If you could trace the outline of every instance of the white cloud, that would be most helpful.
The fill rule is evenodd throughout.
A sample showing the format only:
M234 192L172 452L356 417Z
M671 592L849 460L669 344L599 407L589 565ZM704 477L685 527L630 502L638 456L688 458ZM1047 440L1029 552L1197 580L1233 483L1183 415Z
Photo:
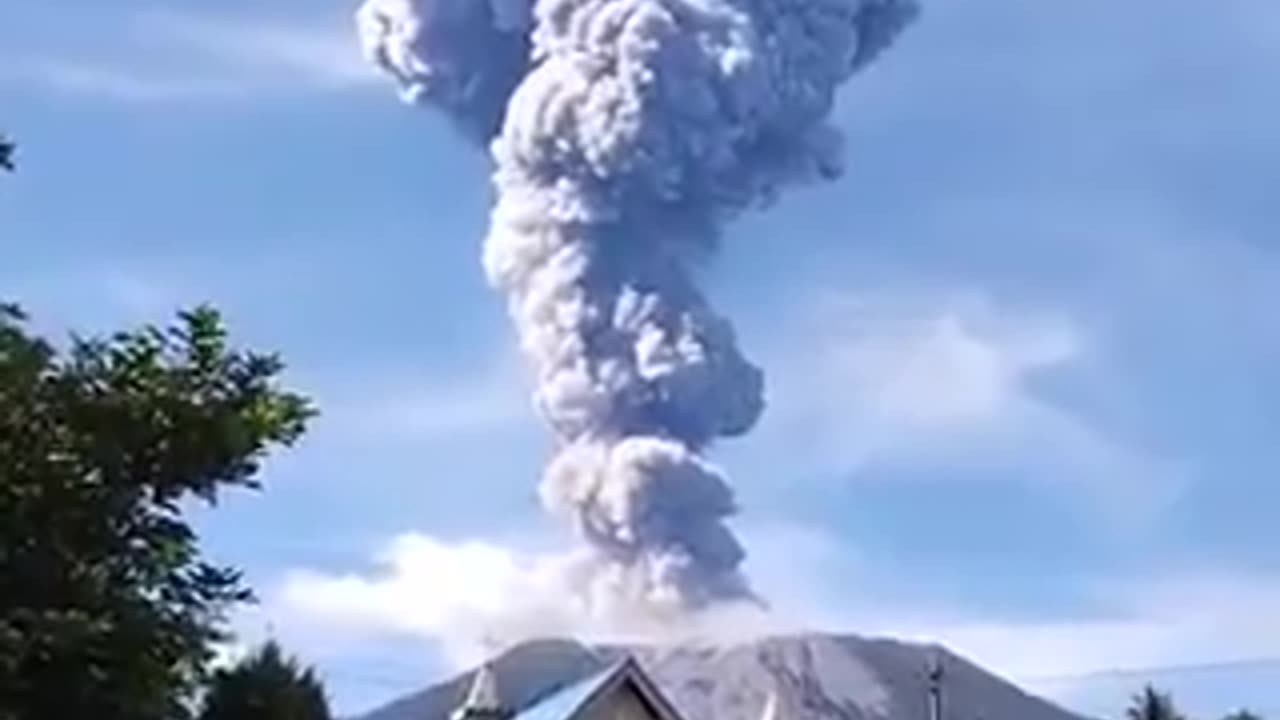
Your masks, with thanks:
M568 610L560 595L564 566L558 557L525 554L479 540L450 544L423 535L407 534L394 539L378 558L379 569L371 575L328 575L302 570L289 572L273 602L288 616L310 619L327 628L338 628L357 633L404 635L439 641L450 656L466 661L485 649L490 637L506 640L529 636L534 628L546 628L548 632L567 632Z
M155 73L101 61L85 61L66 59L42 59L16 62L4 75L63 94L95 97L121 102L146 103L204 97L227 96L238 94L243 88L225 78L203 76L197 77L173 74L165 72Z
M1030 385L1037 375L1066 368L1084 352L1080 331L1065 317L1017 315L997 307L981 295L925 295L831 296L821 298L800 329L810 342L795 346L806 350L771 363L781 423L807 423L840 437L832 439L847 452L853 447L868 455L910 438L961 433L976 434L1008 427L1011 417L1040 402Z
M0 79L66 94L133 103L216 100L254 96L346 91L372 83L374 74L363 61L351 30L345 25L288 24L257 18L148 12L129 16L116 36L121 43L89 50L78 48L58 54L7 58Z
M124 328L146 324L164 324L174 319L174 313L204 301L208 297L201 295L203 278L189 277L164 263L118 264L105 262L95 265L66 264L55 269L27 269L10 277L0 270L0 281L8 286L7 294L24 305L36 325L51 337L61 337L70 332L93 334L109 328Z
M1280 579L1269 576L1214 574L1187 574L1163 578L1135 578L1126 585L1097 588L1110 601L1121 600L1127 609L1123 616L1101 620L1039 624L987 624L950 627L935 633L961 652L1041 693L1069 702L1084 697L1100 679L1111 675L1158 676L1158 668L1227 663L1272 656L1280 645L1280 619L1274 611L1280 604Z
M864 582L858 549L817 527L774 527L745 533L750 571L777 614L771 626L785 628L803 627L940 642L995 672L1052 697L1069 699L1077 688L1075 681L1089 675L1123 670L1229 662L1274 656L1280 645L1280 575L1177 570L1121 578L1101 577L1087 583L1082 592L1097 599L1085 605L1109 608L1105 613L1075 616L1069 613L1043 621L1014 620L992 614L983 607L940 605L926 596L915 602L894 591L887 597L877 586Z
M1033 401L1027 384L1036 373L1063 367L1076 359L1082 350L1079 332L1067 319L1055 317L1018 318L995 308L982 297L960 297L937 299L931 306L917 307L888 300L854 301L843 304L848 313L839 315L840 305L826 311L833 327L839 328L828 351L821 353L824 376L850 381L863 397L866 409L882 421L921 430L944 430L999 422L1019 406Z
M1126 669L1231 661L1271 655L1280 644L1280 620L1273 611L1280 603L1280 578L1195 573L1103 583L1093 589L1119 610L1106 617L1023 623L978 615L978 610L884 602L873 587L860 585L855 560L836 538L814 528L774 527L747 533L753 576L773 606L769 615L737 608L682 624L630 625L588 611L573 592L574 556L536 552L487 541L450 542L414 533L395 538L379 555L373 572L331 574L305 570L290 571L268 599L262 612L275 628L315 654L338 657L358 646L409 639L442 652L456 665L471 663L502 646L533 637L561 636L597 640L644 636L660 640L687 633L734 639L814 628L939 642L1033 691L1065 701L1078 699L1088 675Z
M1068 483L1091 494L1105 508L1121 509L1139 498L1147 508L1161 508L1177 493L1181 479L1170 465L1100 429L1085 413L1062 403L1044 390L1042 382L1104 364L1094 340L1074 319L1064 313L1013 311L979 293L856 295L837 294L821 298L798 325L804 339L786 344L787 354L767 361L774 401L756 442L784 447L818 465L819 473L857 473L871 466L950 470L1005 470L1041 482Z
M164 39L166 43L185 48L215 60L229 70L238 69L246 81L257 73L268 72L283 81L292 80L298 84L318 89L339 89L366 84L376 79L376 75L361 56L352 30L348 26L324 27L284 24L249 18L232 19L165 12L140 15L134 22L140 34Z
M536 637L572 637L600 641L634 638L666 638L696 634L700 636L761 632L779 626L752 607L726 607L694 617L668 615L617 604L603 587L584 587L584 579L600 577L585 554L529 551L486 541L450 542L411 532L395 538L376 558L376 570L366 573L329 574L306 570L291 570L268 599L267 613L289 624L291 633L304 636L319 633L369 641L390 637L411 637L436 646L457 665L471 663L501 647Z
M329 573L300 568L287 572L266 598L259 624L266 621L320 654L334 656L361 645L410 638L437 649L456 665L468 664L500 647L535 637L575 637L589 641L658 640L686 637L739 639L815 627L880 623L885 615L854 595L831 603L829 578L852 568L848 549L827 533L817 528L777 525L747 529L748 569L770 607L768 613L755 606L725 606L693 616L668 614L616 604L603 586L586 587L583 580L601 577L584 553L532 549L528 538L510 538L504 542L481 540L450 541L412 532L394 538L376 554L372 567L358 572Z

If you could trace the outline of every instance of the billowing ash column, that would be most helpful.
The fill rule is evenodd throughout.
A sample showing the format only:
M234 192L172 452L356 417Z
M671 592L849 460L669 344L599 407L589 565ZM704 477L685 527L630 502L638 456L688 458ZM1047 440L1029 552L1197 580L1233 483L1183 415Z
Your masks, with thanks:
M695 609L716 601L752 598L740 569L744 551L724 523L736 508L731 488L703 453L716 438L744 434L763 411L763 374L742 356L729 323L712 309L694 281L697 269L716 250L721 225L742 210L769 203L790 183L835 177L842 169L841 134L827 122L837 87L886 48L917 12L914 0L473 0L369 0L357 16L368 56L397 80L407 98L441 109L472 139L490 144L497 197L483 258L490 281L506 293L523 348L537 372L536 404L558 440L540 490L546 506L572 520L590 549L589 596L645 606Z

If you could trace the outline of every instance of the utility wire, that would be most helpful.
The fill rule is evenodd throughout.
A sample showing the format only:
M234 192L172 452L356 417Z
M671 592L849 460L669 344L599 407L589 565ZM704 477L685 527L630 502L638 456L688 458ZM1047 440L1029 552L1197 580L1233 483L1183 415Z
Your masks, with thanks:
M1021 682L1048 682L1130 677L1148 675L1177 675L1200 674L1237 670L1276 668L1280 670L1280 655L1224 661L1162 665L1140 667L1107 669L1068 674L1029 676L1017 676Z

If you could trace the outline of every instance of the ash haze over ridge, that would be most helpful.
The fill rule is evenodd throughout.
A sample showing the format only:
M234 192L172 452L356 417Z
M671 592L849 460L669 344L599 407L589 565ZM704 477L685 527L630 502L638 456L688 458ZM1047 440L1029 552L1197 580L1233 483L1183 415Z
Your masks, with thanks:
M636 659L686 720L761 720L769 692L778 692L784 711L781 717L796 720L913 720L929 716L927 669L940 662L946 671L945 712L948 718L999 720L1082 720L1086 719L1027 693L960 656L940 647L850 635L795 633L718 644L684 642L679 644L595 645L560 639L545 639L523 643L489 659L501 701L520 712L557 690L600 671L626 654ZM445 720L464 695L474 670L377 707L356 720Z
M736 510L733 490L704 453L716 439L743 435L756 423L764 408L763 373L741 354L730 322L715 312L696 284L696 273L715 251L723 223L745 210L766 206L791 184L834 178L842 171L842 137L827 121L839 86L878 56L918 13L915 0L368 0L356 17L367 56L396 80L405 98L440 110L471 140L492 153L496 201L484 250L484 266L491 283L506 294L519 339L536 375L535 406L554 432L556 447L539 489L545 507L571 521L586 545L569 572L571 585L595 613L671 617L722 602L757 601L740 568L745 553L725 522Z

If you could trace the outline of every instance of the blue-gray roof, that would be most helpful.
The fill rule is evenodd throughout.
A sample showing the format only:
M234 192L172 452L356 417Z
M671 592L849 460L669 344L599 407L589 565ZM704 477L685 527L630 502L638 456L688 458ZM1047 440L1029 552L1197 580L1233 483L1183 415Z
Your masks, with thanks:
M557 691L516 715L515 720L567 720L602 688L625 666L620 662L586 677Z

